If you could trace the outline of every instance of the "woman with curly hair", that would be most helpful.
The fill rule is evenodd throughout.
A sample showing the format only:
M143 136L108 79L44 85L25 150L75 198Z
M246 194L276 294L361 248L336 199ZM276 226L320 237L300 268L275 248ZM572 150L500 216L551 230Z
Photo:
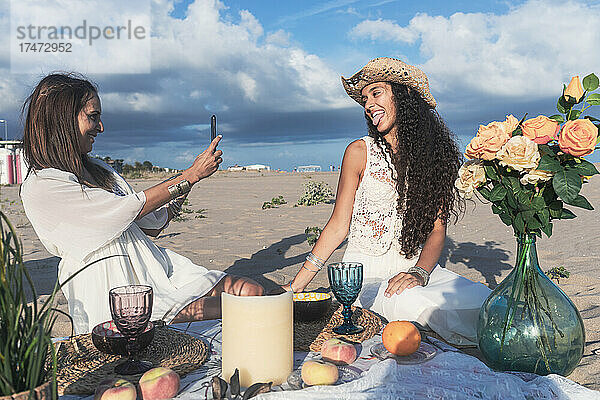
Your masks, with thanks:
M363 107L370 135L350 143L344 154L334 210L318 241L297 275L284 289L299 292L304 290L332 253L348 235L348 243L343 261L363 263L364 283L358 301L362 307L371 309L391 320L410 320L432 329L452 344L467 345L476 343L476 325L480 306L489 294L489 289L480 283L475 283L437 265L446 238L446 225L451 217L457 218L464 208L454 186L462 158L452 134L435 110L436 103L430 92L427 77L420 69L393 58L376 58L349 79L341 78L347 94Z

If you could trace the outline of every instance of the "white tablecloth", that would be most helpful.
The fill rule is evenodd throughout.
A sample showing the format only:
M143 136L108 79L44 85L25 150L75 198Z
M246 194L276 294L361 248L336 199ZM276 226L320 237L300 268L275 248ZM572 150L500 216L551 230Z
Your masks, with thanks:
M381 340L380 336L363 343L361 353L353 366L363 371L360 379L338 386L324 386L307 388L302 390L290 391L288 386L276 387L274 392L257 396L256 400L299 399L321 400L356 399L392 400L401 399L495 399L501 400L522 399L591 399L600 400L600 392L588 389L568 379L558 375L538 376L531 374L494 372L476 358L459 352L452 347L430 338L433 343L439 346L439 353L432 359L424 363L415 365L399 365L393 360L378 361L370 356L370 347ZM183 400L212 399L212 393L209 387L210 378L221 373L221 320L213 320L182 324L176 324L171 327L203 339L211 345L209 360L199 369L189 374L181 380L181 390L177 398ZM297 369L306 358L315 357L316 353L294 352L294 365ZM61 396L60 400L81 400L76 396ZM93 395L84 399L91 400Z

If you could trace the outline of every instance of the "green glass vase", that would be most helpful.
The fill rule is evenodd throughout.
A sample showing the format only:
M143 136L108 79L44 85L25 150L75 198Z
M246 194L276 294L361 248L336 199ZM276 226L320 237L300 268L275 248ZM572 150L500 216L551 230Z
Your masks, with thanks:
M517 237L517 262L513 270L490 295L483 304L480 312L477 332L479 349L490 367L497 370L525 371L543 375L553 373L565 376L572 372L582 358L585 341L584 326L578 310L564 292L549 279L539 267L534 234L524 234Z

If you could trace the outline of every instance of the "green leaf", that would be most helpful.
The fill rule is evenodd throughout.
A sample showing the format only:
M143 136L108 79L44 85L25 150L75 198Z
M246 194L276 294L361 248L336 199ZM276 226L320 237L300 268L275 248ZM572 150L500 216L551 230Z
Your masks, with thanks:
M539 196L535 196L532 200L531 204L535 210L540 210L545 209L546 205L544 198Z
M530 198L530 193L529 195L527 191L521 190L515 194L517 200L519 204L519 208L522 212L523 211L533 210L534 208L532 205Z
M543 197L546 203L550 205L553 202L558 201L558 198L555 192L551 181L549 181L544 183ZM558 208L560 209L563 206L561 205L562 206Z
M499 216L503 223L508 226L512 225L513 221L509 213L505 212L499 214Z
M486 165L484 166L486 177L492 180L499 180L499 178L493 166Z
M593 207L585 197L581 195L576 196L572 201L565 201L565 203L582 208L589 210L593 210L594 208Z
M513 192L511 191L513 190L508 190L507 193L505 200L510 208L513 209L517 208L517 203Z
M542 144L544 145L538 145L538 149L542 155L547 155L556 156L556 152L552 149L552 147L546 144Z
M547 155L542 156L539 162L537 169L540 170L554 172L558 172L562 170L563 168L559 161L555 158L550 155L546 154Z
M556 200L549 204L549 209L550 216L554 219L560 219L562 212L563 206L563 202L559 200Z
M600 105L600 94L598 93L594 93L587 96L587 97L585 101L591 105Z
M549 119L556 121L560 123L561 123L565 122L564 117L564 116L560 114L557 114L550 116Z
M503 200L506 195L507 191L505 187L501 185L496 185L491 191L489 200L493 202Z
M590 92L596 90L599 86L600 81L599 80L597 76L593 73L592 73L584 77L582 81L583 87L586 91Z
M547 237L550 237L552 235L552 231L553 225L551 222L545 225L542 225L541 230L545 233Z
M570 170L574 170L579 174L583 176L592 176L600 173L596 168L594 164L583 159L580 159L581 162L574 165L574 166L567 168Z
M542 225L538 219L533 216L529 219L527 221L527 229L531 231L532 230L540 229L542 226Z
M513 224L514 229L518 232L520 233L524 233L525 229L525 223L521 214L520 212L515 218Z
M508 188L514 193L516 193L521 190L521 186L520 182L518 178L512 176L508 176L503 180L508 184L507 188Z
M491 207L494 214L500 215L503 211L501 207L495 204L493 204L492 207Z
M560 219L572 219L576 217L576 214L575 214L571 211L565 208L564 207L561 211Z
M578 173L572 170L566 170L566 169L556 173L552 180L552 184L555 191L558 196L564 201L569 201L574 199L579 193L581 189L582 185L582 181Z
M478 191L486 200L491 201L490 198L490 192L491 192L488 188L484 187L481 187L477 188Z
M559 200L558 200L551 202L549 205L549 209L552 210L561 210L563 206L563 202Z
M548 209L544 208L542 209L537 211L536 214L540 221L544 224L549 223L550 221L550 213Z
M558 112L559 112L563 114L566 114L567 110L567 108L566 108L562 105L563 101L563 96L560 96L557 103L557 107L556 105Z
M583 118L590 119L588 120L593 121L600 122L600 119L596 118L592 116L587 115Z
M568 115L569 116L569 120L574 120L578 119L581 113L581 111L580 110L572 109Z
M530 223L534 217L535 213L535 211L533 210L528 210L520 213L525 223Z

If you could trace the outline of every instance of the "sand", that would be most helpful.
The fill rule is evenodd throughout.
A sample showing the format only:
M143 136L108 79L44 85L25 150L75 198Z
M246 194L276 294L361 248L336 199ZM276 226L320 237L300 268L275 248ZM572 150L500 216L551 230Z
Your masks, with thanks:
M296 274L310 248L303 233L307 227L326 225L334 204L293 207L303 192L303 184L311 179L328 183L335 192L338 176L337 172L302 173L219 172L195 186L189 197L188 213L184 222L174 222L155 240L156 244L181 253L200 265L234 274L252 277L269 289L288 282ZM600 391L600 230L600 178L596 175L582 191L597 211L574 209L578 216L575 220L554 222L554 236L538 240L537 248L541 266L545 270L562 265L571 272L570 278L560 281L560 285L580 310L586 328L586 345L583 359L569 378L589 388ZM489 206L476 200L468 205L466 215L455 225L449 226L445 249L440 260L441 265L474 281L482 282L493 288L511 271L515 258L515 242L511 228L504 225L491 211ZM9 217L21 237L27 267L34 279L38 292L42 299L51 292L56 280L58 259L50 255L42 246L26 217L18 196L18 185L0 187L0 207ZM262 203L280 195L289 203L276 208L262 210ZM70 329L67 318L61 317L53 333L58 336L69 335ZM322 270L307 289L328 288L326 274ZM139 191L159 182L151 180L133 180L132 185ZM345 248L345 241L332 255L330 262L340 261ZM57 298L59 309L66 310L65 299L62 295Z

